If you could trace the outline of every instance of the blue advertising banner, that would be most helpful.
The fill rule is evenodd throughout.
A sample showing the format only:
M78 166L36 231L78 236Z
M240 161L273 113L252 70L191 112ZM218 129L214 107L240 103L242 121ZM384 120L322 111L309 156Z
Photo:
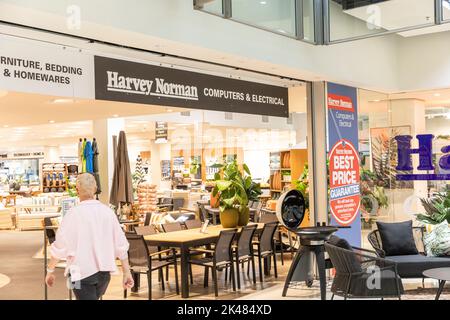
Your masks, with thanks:
M350 228L340 229L335 235L344 238L353 246L361 246L361 240L360 195L360 165L358 147L358 116L357 89L355 88L332 83L327 83L328 132L329 185L330 190L329 201L329 207L331 214L330 225L337 225Z

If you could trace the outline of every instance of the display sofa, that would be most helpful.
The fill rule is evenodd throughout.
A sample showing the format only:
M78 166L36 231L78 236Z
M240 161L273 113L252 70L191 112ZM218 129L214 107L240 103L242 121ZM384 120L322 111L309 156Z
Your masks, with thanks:
M397 263L398 273L401 278L424 278L423 273L427 269L450 267L450 257L441 257L427 256L425 252L424 241L424 227L412 227L412 229L414 240L418 253L416 254L411 254L391 255L387 254L383 247L382 239L379 230L372 231L368 236L368 240L376 252L379 257L387 259Z

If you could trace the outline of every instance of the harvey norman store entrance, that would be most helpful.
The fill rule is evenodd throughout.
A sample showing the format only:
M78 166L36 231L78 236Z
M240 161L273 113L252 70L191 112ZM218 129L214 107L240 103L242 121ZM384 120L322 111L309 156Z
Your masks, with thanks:
M75 180L80 173L89 172L95 175L101 190L97 196L104 204L110 204L110 190L113 180L117 139L123 130L126 137L132 184L133 203L120 205L119 218L128 232L139 225L150 224L162 233L164 224L178 223L185 229L184 221L208 219L211 225L222 224L210 194L223 165L236 163L239 169L248 168L252 183L249 187L250 222L258 222L262 216L274 218L276 200L282 193L307 178L307 89L305 83L233 70L230 75L225 67L214 67L205 72L186 66L163 64L114 55L104 56L96 53L4 36L0 45L0 103L3 113L0 123L0 186L2 203L0 213L0 247L15 263L1 268L0 298L17 299L44 299L43 275L44 257L43 226L50 225L56 227L68 208L77 202ZM245 275L241 279L241 289L235 292L225 278L224 272L220 272L219 293L221 298L230 299L253 294L275 286L286 277L291 260L290 250L299 244L282 232L278 246L277 277L272 266L256 283ZM170 266L165 291L161 289L156 272L152 288L153 298L180 299L175 289L174 269ZM213 285L203 288L203 268L193 267L193 282L189 286L189 297L214 297ZM68 297L62 278L63 267L56 270L61 281L46 293L49 299L64 299ZM112 286L104 298L122 299L119 276L112 279ZM148 299L147 283L142 278L139 288L128 299ZM306 296L315 295L316 291L305 290ZM311 224L309 217L304 220L304 226ZM49 232L47 245L53 240ZM255 273L259 277L258 264Z

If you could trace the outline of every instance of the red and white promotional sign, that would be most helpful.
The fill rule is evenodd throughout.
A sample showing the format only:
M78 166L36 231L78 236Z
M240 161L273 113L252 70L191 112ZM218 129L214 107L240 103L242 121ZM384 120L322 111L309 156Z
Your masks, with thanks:
M358 215L360 206L360 190L359 157L358 153L352 143L348 140L342 139L336 143L329 154L330 178L330 206L332 215L340 225L347 226L351 224Z

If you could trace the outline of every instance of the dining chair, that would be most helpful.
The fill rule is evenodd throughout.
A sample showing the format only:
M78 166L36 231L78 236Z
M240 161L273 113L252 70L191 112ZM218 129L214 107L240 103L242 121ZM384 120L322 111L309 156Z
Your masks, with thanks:
M158 233L154 226L150 225L148 226L139 226L134 228L134 231L137 235L144 236L156 234ZM157 252L161 251L161 248L156 246L149 246L148 244L149 250L149 252ZM171 255L163 254L159 255L159 260L164 260L171 259ZM158 281L164 281L163 273L161 272L160 271ZM166 281L169 281L169 269L167 266L166 271Z
M173 222L175 223L166 223L162 224L162 228L164 232L168 233L169 232L182 231L183 229L181 223L177 222Z
M280 248L280 252L281 264L284 265L284 245L282 239L283 237L281 229L278 227L276 232L277 236L275 238L275 245ZM260 216L260 220L259 222L264 224L268 223L277 222L278 224L278 219L276 215L271 213L265 213Z
M244 263L247 262L249 267L251 263L252 269L253 282L255 285L256 281L255 261L253 251L253 238L257 228L256 224L243 227L238 238L236 245L233 246L235 257L236 266L237 286L240 290L240 263L242 266L242 270L244 270Z
M168 266L173 265L175 269L175 277L176 293L179 294L179 289L177 267L177 258L174 249L168 249L160 251L149 251L149 247L146 243L143 236L141 235L130 233L126 233L126 237L129 243L128 257L131 271L133 278L138 274L147 274L148 290L148 300L152 299L152 271L158 271L161 278L163 275L163 269ZM161 260L160 257L163 254L170 254L170 259ZM161 281L162 290L165 291L164 281ZM124 298L127 298L127 289L124 289Z
M236 284L235 277L232 245L236 237L237 231L235 228L234 229L221 231L215 246L214 250L196 248L195 251L199 251L210 255L200 258L190 258L189 263L191 265L197 265L205 268L204 279L204 287L208 287L208 281L209 269L211 269L213 279L215 296L218 297L218 284L217 273L218 269L222 270L230 267L230 269L232 280L233 291L236 291Z
M149 212L145 213L144 227L145 226L149 226L151 221L152 216L152 212Z
M259 266L259 272L260 282L263 282L263 277L262 262L263 258L268 264L270 258L273 257L274 269L275 278L279 277L278 276L277 269L276 252L276 248L275 244L274 235L278 228L278 222L270 222L265 224L261 233L259 240L253 241L253 246L255 246L257 250L252 252L254 256L255 254L258 258Z
M161 225L162 228L165 233L180 231L183 231L183 227L182 227L181 223L177 222L173 223L166 223ZM189 268L190 282L193 283L193 277L192 268ZM169 266L167 266L166 279L167 281L168 279L168 272ZM180 257L180 253L181 252L177 251L176 252L177 257Z
M187 220L185 221L185 225L186 229L198 229L202 227L202 222L200 220L194 219L190 219L192 220Z

